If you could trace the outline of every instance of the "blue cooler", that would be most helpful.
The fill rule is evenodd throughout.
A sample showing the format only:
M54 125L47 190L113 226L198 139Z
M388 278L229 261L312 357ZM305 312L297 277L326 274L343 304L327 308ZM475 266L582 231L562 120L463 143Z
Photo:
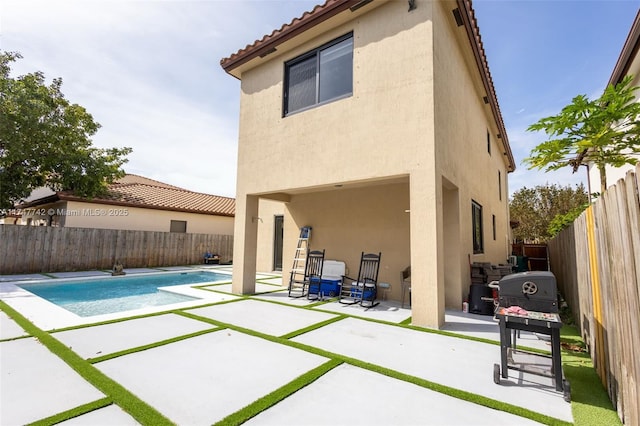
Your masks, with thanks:
M341 261L329 260L325 260L323 264L323 271L321 279L320 288L321 296L328 297L335 297L339 295L342 282L342 278L345 274L345 263Z

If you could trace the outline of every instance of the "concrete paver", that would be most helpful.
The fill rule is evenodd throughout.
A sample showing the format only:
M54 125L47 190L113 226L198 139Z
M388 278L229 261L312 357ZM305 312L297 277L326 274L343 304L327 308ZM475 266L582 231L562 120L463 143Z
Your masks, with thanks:
M53 336L84 358L91 358L153 343L179 336L197 332L208 329L216 329L212 325L175 314L162 315L135 319L114 323L54 333ZM98 335L101 339L95 339Z
M205 287L206 288L217 291L228 293L232 293L232 283L227 283L225 284L216 284ZM256 293L271 292L275 290L280 290L281 288L270 284L256 283Z
M75 278L84 277L107 276L111 276L110 272L95 270L93 271L84 271L62 272L58 272L49 274L56 278Z
M298 309L271 303L254 300L244 300L236 302L188 310L193 314L202 316L275 336L281 336L294 331L335 317L335 315L308 310Z
M315 308L313 308L325 311L330 311L342 314L356 316L373 319L386 321L395 323L399 323L411 317L411 313L410 309L404 309L400 308L400 303L389 301L387 302L381 302L378 305L368 309L357 304L350 305L337 302L320 305Z
M54 355L34 338L24 338L19 340L0 342L0 425L21 425L33 422L96 400L105 397L102 393L89 384L63 361Z
M440 330L481 338L493 340L499 343L500 339L499 324L492 315L490 316L466 313L460 311L446 310L445 323ZM533 333L525 331L520 331L516 341L518 346L523 346L551 351L551 346L549 342L540 339Z
M230 330L222 330L163 346L97 363L96 367L117 381L177 424L182 425L210 425L325 362L325 358L310 353Z
M511 425L538 425L539 423L517 416L495 410L455 398L406 382L349 365L344 364L337 367L309 385L248 421L245 425L398 425Z
M154 268L124 268L123 271L127 274L132 274L149 273L153 273L162 272L162 270Z
M292 340L372 363L434 382L502 401L567 421L572 421L571 405L565 402L561 393L556 392L549 379L527 374L520 375L520 386L516 386L515 380L510 382L503 379L504 385L493 384L493 363L500 363L500 351L499 346L463 339L449 337L437 334L394 327L357 319L347 318L296 337Z
M41 274L18 274L16 275L0 275L0 282L25 281L51 279L51 277Z
M512 372L500 386L492 382L492 366L499 361L499 346L367 321L371 319L397 323L409 317L411 312L388 300L373 309L329 303L302 310L315 302L289 298L286 291L255 295L248 299L202 307L196 306L235 299L233 295L175 286L173 292L206 293L207 298L189 304L171 305L187 312L275 336L280 336L329 319L343 313L361 318L346 318L298 336L292 340L448 386L527 408L560 419L572 421L571 407L550 385L550 379ZM214 423L325 362L325 357L231 330L223 329L93 364L98 368L176 423L194 425ZM343 364L252 419L250 424L485 424L535 424L526 419L464 401L368 370ZM98 399L104 396L31 337L0 342L0 424L22 424L41 419ZM215 327L202 321L167 313L162 315L53 333L54 337L85 358L116 352ZM145 310L81 318L0 280L0 297L41 328L46 329L107 320L141 314ZM499 341L498 325L491 317L447 311L444 330ZM114 404L65 422L69 424L137 424L135 419ZM13 339L26 333L5 314L0 312L0 339ZM517 342L523 345L548 349L548 344L524 332ZM271 291L278 286L258 283L257 292ZM231 284L210 287L231 291ZM268 279L276 285L278 278Z
M23 329L8 316L4 312L0 312L0 340L5 339L10 339L14 338L28 335L24 329Z

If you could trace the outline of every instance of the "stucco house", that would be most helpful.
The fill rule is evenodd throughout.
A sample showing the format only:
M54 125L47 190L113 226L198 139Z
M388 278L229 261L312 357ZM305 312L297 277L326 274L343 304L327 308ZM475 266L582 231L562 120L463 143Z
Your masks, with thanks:
M90 199L77 196L69 191L60 191L56 192L46 189L32 195L28 201L18 206L18 210L22 215L21 220L23 225L35 225L86 228L218 234L223 235L233 235L235 200L231 198L194 192L148 178L132 174L128 174L110 186L106 196Z
M626 76L633 75L632 86L640 86L640 10L639 10L636 16L608 82L606 86L619 84ZM626 165L622 167L613 167L608 165L605 167L608 186L614 185L619 179L623 179L627 171L635 169L635 165ZM588 184L590 192L600 192L600 173L595 164L589 164ZM640 90L635 92L636 98L636 102L640 101Z
M311 247L326 250L326 259L344 260L350 273L357 274L361 252L382 252L379 281L391 284L390 298L400 300L400 271L412 265L412 321L415 325L438 327L444 323L445 307L460 309L470 285L470 261L505 263L510 252L507 174L516 169L470 0L444 1L329 0L220 61L223 69L241 82L233 286L234 293L254 293L261 199L284 202L283 273L286 284L301 226L312 226Z

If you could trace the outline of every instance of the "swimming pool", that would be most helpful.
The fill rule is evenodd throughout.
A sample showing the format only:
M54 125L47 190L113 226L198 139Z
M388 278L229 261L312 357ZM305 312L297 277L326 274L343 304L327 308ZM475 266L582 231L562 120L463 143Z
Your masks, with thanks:
M159 287L166 287L191 284L192 285L221 281L227 281L231 280L231 275L205 271L196 271L192 272L164 273L155 274L78 280L56 280L34 283L21 283L17 286L82 317L120 312L154 306L160 306L194 300L198 298L159 290Z

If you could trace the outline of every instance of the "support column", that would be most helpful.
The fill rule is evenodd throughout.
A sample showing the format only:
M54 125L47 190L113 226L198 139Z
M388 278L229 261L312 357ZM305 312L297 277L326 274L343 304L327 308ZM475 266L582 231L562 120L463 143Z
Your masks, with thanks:
M410 181L410 201L411 205L410 220L411 264L412 324L420 326L438 328L444 323L444 282L443 263L441 254L443 249L442 238L442 213L438 207L442 205L442 189L440 183L435 180L432 175L424 170L411 174Z
M232 292L235 294L254 294L256 283L256 261L257 249L258 213L259 197L251 195L236 198L236 212L234 230L234 248L233 269Z

